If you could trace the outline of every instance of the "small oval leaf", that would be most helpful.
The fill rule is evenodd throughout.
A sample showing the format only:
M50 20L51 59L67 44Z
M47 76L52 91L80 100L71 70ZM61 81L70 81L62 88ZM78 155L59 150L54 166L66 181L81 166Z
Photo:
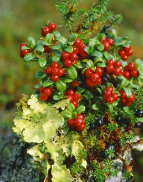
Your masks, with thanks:
M59 80L56 82L56 88L60 91L62 92L66 90L66 85L63 81Z

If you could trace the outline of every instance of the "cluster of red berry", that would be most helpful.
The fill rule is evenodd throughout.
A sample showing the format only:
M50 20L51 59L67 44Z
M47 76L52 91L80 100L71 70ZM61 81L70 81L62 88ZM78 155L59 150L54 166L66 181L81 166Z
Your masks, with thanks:
M103 73L103 69L100 67L96 67L95 72L93 72L91 68L87 68L84 73L85 77L86 75L86 80L85 80L87 85L90 87L94 87L92 86L101 84L102 80L101 77Z
M29 53L30 53L30 49L21 50L23 49L21 49L23 46L27 46L27 44L25 43L21 43L20 45L20 57L23 58L24 58L24 56Z
M102 97L104 101L110 104L111 104L115 101L118 100L118 95L115 93L113 93L113 88L111 87L106 87L105 91L104 92L103 97Z
M119 56L120 56L123 61L127 61L129 56L132 56L133 54L133 52L131 46L127 47L124 47L118 51Z
M84 121L84 116L81 114L77 114L77 118L73 119L72 117L72 119L68 119L68 121L67 121L70 128L75 128L79 131L83 131L85 127L85 125L83 121Z
M49 33L56 29L56 24L54 23L49 23L48 26L42 28L41 33L42 36L44 37Z
M68 95L67 96L67 99L71 100L70 101L70 103L72 103L76 109L78 106L78 102L80 98L80 95L75 93L74 90L71 89L66 92L64 92L64 96Z
M46 101L50 95L51 95L53 91L51 87L48 88L47 86L46 88L40 87L39 90L40 94L41 92L40 98L44 101Z
M124 76L128 79L132 77L137 77L138 76L138 72L135 68L135 64L133 62L129 62L131 63L128 63L128 65L124 67Z
M74 64L78 63L76 62L78 58L79 55L80 59L84 59L87 58L87 54L84 49L85 45L82 43L81 39L77 38L76 39L73 45L73 52L71 53L65 52L67 51L62 52L61 56L61 60L63 63L65 67L69 67L73 64Z
M131 106L132 102L136 101L135 100L135 95L133 94L132 93L130 97L127 97L127 96L124 90L121 90L120 92L121 96L120 94L121 101L124 105L129 106Z
M53 62L51 65L51 67L47 67L45 70L46 74L50 76L50 79L54 82L58 81L59 80L59 76L63 76L64 74L64 70L61 68L60 68L58 63L57 62Z
M101 40L104 47L104 50L108 50L110 47L111 46L115 43L114 42L113 40L108 38L105 36L103 36L105 37Z

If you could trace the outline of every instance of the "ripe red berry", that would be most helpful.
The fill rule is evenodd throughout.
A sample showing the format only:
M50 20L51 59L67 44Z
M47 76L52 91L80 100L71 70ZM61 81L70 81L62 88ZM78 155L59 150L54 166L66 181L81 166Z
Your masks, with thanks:
M50 29L52 31L56 29L56 24L54 23L50 23L48 26Z
M96 67L95 73L96 73L100 76L104 75L103 74L103 69L100 67Z
M20 46L20 50L21 48L21 47L26 46L28 45L25 43L21 43Z
M74 46L73 48L73 52L71 53L75 54L79 54L79 48L78 48Z
M121 70L120 74L123 76L124 74L124 70Z
M130 79L130 72L128 71L124 71L124 77L128 79Z
M132 48L131 51L130 49L127 53L126 51L127 56L132 56L133 54Z
M113 92L113 88L108 86L107 86L105 90L108 91L110 91L112 93Z
M118 100L118 95L115 93L113 93L112 96L114 99L114 101Z
M84 74L86 77L90 77L92 73L93 73L91 68L87 68L84 73Z
M127 52L131 50L131 45L128 47L123 47L123 49L126 53Z
M58 73L59 69L55 67L52 67L51 70L51 75L58 75Z
M46 101L48 98L48 96L46 96L42 93L40 96L40 98L44 101Z
M121 58L122 57L126 56L126 52L122 49L121 48L118 52L118 54Z
M53 90L52 90L51 86L50 88L44 88L43 92L42 93L46 96L50 96L51 95Z
M70 103L72 103L76 109L78 106L78 102L73 100L71 100Z
M42 27L41 34L44 38L49 32L50 34L50 28L48 27L44 27L43 29Z
M81 52L86 52L84 50L85 46L84 43L80 43L78 47L79 47L80 53L81 55Z
M73 119L68 119L68 121L67 122L70 128L75 128L74 122L76 121Z
M124 61L127 61L128 60L128 56L126 55L124 56L123 56L120 58Z
M90 80L95 83L99 78L99 75L96 73L92 73L90 77Z
M49 78L54 82L55 82L59 80L59 76L57 75L53 75Z
M102 83L102 79L99 77L94 83L97 85L101 84Z
M59 68L58 71L58 76L63 76L64 74L64 70L61 68Z
M125 99L127 96L124 90L121 90L120 92L121 96L119 96L123 99Z
M78 127L77 128L78 131L83 131L85 128L85 124L84 123Z
M51 65L52 68L59 68L59 63L57 62L53 62Z
M134 70L130 71L130 76L133 77L137 77L138 76L138 72L135 68Z
M73 96L69 95L68 95L66 99L72 100L73 98Z
M45 70L45 71L47 75L51 75L51 69L52 71L51 67L47 67Z
M80 55L81 59L85 59L89 56L88 55L84 50L84 52L80 52Z
M107 42L105 41L103 42L104 50L108 50L110 48L110 44Z
M126 106L131 106L132 102L127 102L126 100Z
M114 62L114 66L118 68L122 66L122 63L121 62L117 60L117 61Z
M113 65L114 63L115 62L111 59L108 59L106 62L107 65Z
M76 118L74 123L76 128L77 127L78 127L83 124L83 119L79 118Z
M81 39L77 38L75 39L77 40L75 40L73 45L77 47L79 47L79 46L81 43Z
M112 65L108 65L106 68L107 75L108 73L109 75L113 73L114 69L114 66Z
M93 87L95 85L94 82L92 82L88 77L85 81L86 83L89 87Z
M70 67L72 65L72 61L70 59L66 59L64 62L64 66L66 67Z
M106 97L110 97L112 93L110 90L106 90L105 89L104 94Z
M124 104L126 104L126 99L121 99L121 102Z
M133 94L132 93L130 97L126 97L126 100L129 102L134 102L135 98L135 95Z
M20 56L23 58L26 54L30 53L30 50L28 49L24 49L26 50L21 50L20 52Z
M71 83L70 86L79 86L80 82L79 84L79 81L75 81Z
M40 86L39 91L41 94L44 88L42 87L41 88Z
M101 41L102 42L103 42L107 39L106 36L104 36Z
M70 53L64 51L64 52L61 53L61 59L64 60L69 59L70 55Z
M77 60L78 57L77 54L71 53L70 58L70 59L72 62Z
M108 97L107 96L103 94L102 99L103 97L104 102L105 100L106 102Z
M74 96L75 92L74 94L74 90L70 89L71 90L68 90L67 94L73 96Z
M45 46L47 45L43 46L44 48L44 53L46 53L50 51L50 50L49 46Z
M112 104L114 102L114 98L111 96L107 98L107 102L110 104Z
M107 39L106 41L108 42L111 47L114 43L115 42L111 39Z
M128 70L131 71L135 69L135 64L132 62L131 61L128 65Z
M83 120L84 120L84 116L81 114L77 114L77 118L79 118Z
M124 71L128 71L128 65L124 67Z
M78 101L80 99L80 95L78 94L74 94L73 99L73 100Z
M121 75L121 69L117 67L116 67L113 72L114 75L117 76Z

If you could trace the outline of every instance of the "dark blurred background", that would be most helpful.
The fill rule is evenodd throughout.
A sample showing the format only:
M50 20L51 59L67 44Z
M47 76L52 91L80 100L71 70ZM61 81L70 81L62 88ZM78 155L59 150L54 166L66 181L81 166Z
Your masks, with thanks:
M27 42L27 37L32 37L37 41L41 36L41 27L45 26L47 20L50 20L58 25L62 25L63 23L62 16L56 9L55 5L57 2L61 2L61 0L30 0L0 0L0 116L1 120L0 125L0 132L4 137L12 131L13 121L15 109L15 104L20 98L22 94L31 95L34 91L34 85L39 82L34 76L35 72L41 69L37 63L24 63L19 54L19 45L23 42ZM109 0L108 10L110 10L116 14L123 14L123 19L122 23L114 28L117 30L118 36L128 36L132 43L131 44L133 49L134 55L128 61L133 61L138 58L143 59L143 0ZM134 160L133 162L135 167L134 168L135 182L143 182L143 152L134 151L133 154ZM81 6L85 7L89 7L93 0L83 0ZM66 36L69 32L64 28L59 28L63 36ZM8 155L11 149L6 148L5 154ZM1 150L2 142L1 144L0 148Z

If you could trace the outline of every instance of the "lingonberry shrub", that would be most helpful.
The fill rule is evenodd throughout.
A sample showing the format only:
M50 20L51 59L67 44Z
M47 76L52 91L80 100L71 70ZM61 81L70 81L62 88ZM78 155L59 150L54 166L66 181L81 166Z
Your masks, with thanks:
M18 105L18 110L17 115L14 121L14 130L24 142L31 143L31 148L28 149L28 153L33 156L35 166L39 171L45 175L45 181L50 181L55 182L60 181L64 182L79 181L98 181L102 182L111 176L117 176L118 170L113 167L114 162L118 162L122 163L122 169L123 177L128 180L132 175L132 168L127 158L124 154L137 144L143 143L141 140L133 141L134 136L133 129L140 126L143 121L143 93L142 89L143 83L143 64L140 59L132 60L131 57L133 53L130 42L127 37L116 37L111 33L112 25L118 24L122 19L120 15L113 15L110 11L109 15L106 10L107 0L101 0L91 6L91 10L76 8L77 1L67 1L57 4L57 8L63 15L66 27L69 29L70 35L66 38L59 32L60 28L57 24L48 22L46 26L42 28L41 33L42 37L37 42L31 37L28 38L28 43L22 43L20 46L20 55L26 63L34 61L40 64L40 71L36 72L35 77L41 80L35 87L37 91L30 97L23 96ZM77 14L77 19L73 20ZM76 23L78 18L80 23Z

